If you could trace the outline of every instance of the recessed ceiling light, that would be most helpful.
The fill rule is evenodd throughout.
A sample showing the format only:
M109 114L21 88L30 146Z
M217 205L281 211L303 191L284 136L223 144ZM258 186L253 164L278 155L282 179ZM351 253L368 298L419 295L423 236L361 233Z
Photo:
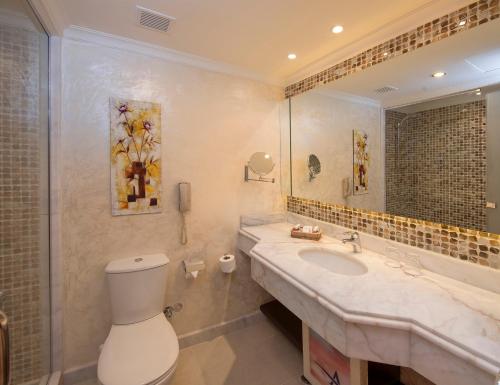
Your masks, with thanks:
M298 57L297 56L295 53L289 53L288 55L288 59L290 60L294 60Z
M460 20L458 24L460 26L464 26L466 24L466 20Z
M446 73L441 71L439 71L434 73L433 72L432 77L436 78L440 78L446 75Z
M338 34L342 32L343 32L344 29L343 26L339 25L337 25L333 27L332 30L333 33Z

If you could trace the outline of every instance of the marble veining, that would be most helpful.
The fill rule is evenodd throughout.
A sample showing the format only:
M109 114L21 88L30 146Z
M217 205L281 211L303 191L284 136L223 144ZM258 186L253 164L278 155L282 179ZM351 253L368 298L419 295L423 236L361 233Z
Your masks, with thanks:
M332 318L327 316L317 323L322 330L317 330L344 353L363 358L409 366L421 371L437 383L452 383L447 381L463 381L473 370L476 384L493 384L495 378L500 372L500 294L477 287L424 269L421 277L409 276L399 269L386 266L387 257L365 248L362 254L357 254L334 238L325 235L316 246L345 254L360 261L368 267L368 273L358 276L347 276L336 274L302 260L298 254L299 249L312 246L310 241L292 239L289 235L290 224L284 222L241 228L241 234L251 235L257 242L251 251L253 278L288 306L296 307L296 313L305 312L311 327L317 314L307 302L318 303L336 316ZM446 362L456 361L457 368L450 371L437 368L444 362L431 364L433 354ZM303 297L287 293L286 286L297 288ZM428 359L421 354L428 349Z

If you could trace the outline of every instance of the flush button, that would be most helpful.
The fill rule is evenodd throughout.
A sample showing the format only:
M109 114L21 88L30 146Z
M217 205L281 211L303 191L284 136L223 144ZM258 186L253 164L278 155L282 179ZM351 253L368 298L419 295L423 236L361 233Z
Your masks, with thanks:
M133 261L135 262L139 263L137 262L142 262L143 260L143 258L137 258Z

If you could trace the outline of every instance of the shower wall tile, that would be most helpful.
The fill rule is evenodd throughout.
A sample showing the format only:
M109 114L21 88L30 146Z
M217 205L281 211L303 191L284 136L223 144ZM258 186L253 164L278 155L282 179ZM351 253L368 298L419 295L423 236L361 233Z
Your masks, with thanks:
M384 213L347 207L339 205L335 205L302 198L289 196L287 200L287 211L342 226L412 246L446 255L455 258L493 268L500 269L500 235L436 223L392 215Z
M320 72L286 87L285 94L289 97L305 92L321 85L336 81L352 74L428 45L499 18L500 14L499 0L479 0L446 15L440 15L433 20L360 53ZM467 21L465 25L459 26L461 20Z
M0 26L0 247L1 251L0 268L0 289L3 293L1 308L9 316L12 353L11 359L12 384L16 385L40 378L42 373L42 349L40 281L41 258L40 229L41 198L39 193L41 184L39 104L39 38L37 33L8 26Z
M397 153L397 126L407 115L391 110L386 111L386 211L391 214L479 230L486 231L486 102L483 100L431 109L413 114L406 120L400 132L399 160Z

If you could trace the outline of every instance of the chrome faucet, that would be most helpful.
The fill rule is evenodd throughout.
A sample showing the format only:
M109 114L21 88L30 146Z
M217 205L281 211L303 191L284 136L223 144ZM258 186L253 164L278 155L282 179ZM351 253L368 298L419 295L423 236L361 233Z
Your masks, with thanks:
M361 253L362 251L361 242L360 237L358 232L354 231L348 231L343 234L349 236L349 238L346 238L342 239L342 244L351 243L353 247L353 251L356 253Z

